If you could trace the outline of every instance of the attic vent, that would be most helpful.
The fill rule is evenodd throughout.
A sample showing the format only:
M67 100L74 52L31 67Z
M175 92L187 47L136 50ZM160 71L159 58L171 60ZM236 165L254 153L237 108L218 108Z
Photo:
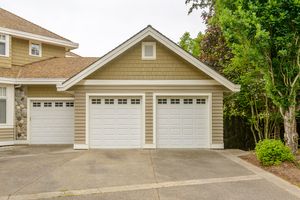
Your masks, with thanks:
M155 60L156 58L156 43L154 42L142 42L142 60Z

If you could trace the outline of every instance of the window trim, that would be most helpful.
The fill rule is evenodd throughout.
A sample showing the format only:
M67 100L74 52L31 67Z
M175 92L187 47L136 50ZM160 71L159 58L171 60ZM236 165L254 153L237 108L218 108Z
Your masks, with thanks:
M0 83L0 87L6 88L6 95L5 97L3 96L0 97L2 99L6 99L6 122L4 123L0 123L0 129L3 128L13 128L14 118L14 105L15 107L14 100L14 87L13 85L1 84Z
M156 60L156 42L142 42L142 60ZM145 56L145 46L150 46L150 44L153 48L153 56L149 57L151 56Z
M5 55L0 54L0 57L7 57L11 56L8 54L10 54L9 49L10 51L10 37L9 35L0 33L0 35L1 35L5 36L5 40L0 40L1 43L5 43Z
M31 56L38 57L42 57L42 43L41 42L33 41L30 40L29 43L29 55ZM36 55L32 54L31 49L31 47L33 44L41 46L40 47L40 51L39 55Z

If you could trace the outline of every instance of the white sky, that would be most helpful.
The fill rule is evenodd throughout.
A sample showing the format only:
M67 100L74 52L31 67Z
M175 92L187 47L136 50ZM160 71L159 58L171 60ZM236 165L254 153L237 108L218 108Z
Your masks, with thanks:
M189 31L194 38L200 30L202 33L205 29L205 25L201 19L199 11L188 15L188 6L185 5L185 0L0 0L0 7L1 7L43 27L75 42L79 43L79 49L73 51L83 56L101 56L109 51L145 27L150 24L172 40L178 42L183 33Z

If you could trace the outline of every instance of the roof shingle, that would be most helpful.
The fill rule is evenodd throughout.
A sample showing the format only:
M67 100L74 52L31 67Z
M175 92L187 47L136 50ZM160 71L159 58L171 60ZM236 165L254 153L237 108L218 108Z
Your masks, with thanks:
M35 34L52 38L66 41L71 42L73 42L48 30L37 25L8 11L1 8L0 9L0 27L16 30L25 32Z
M67 57L65 58L53 58L28 64L21 67L14 66L11 68L0 68L0 77L11 78L62 78L62 79L71 77L78 73L99 59L95 57Z

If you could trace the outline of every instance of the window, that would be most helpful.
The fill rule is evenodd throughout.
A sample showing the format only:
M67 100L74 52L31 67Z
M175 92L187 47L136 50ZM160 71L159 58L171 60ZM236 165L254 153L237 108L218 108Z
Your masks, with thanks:
M0 56L4 56L8 57L9 55L9 36L7 35L0 34Z
M34 56L36 56L41 57L42 55L42 47L40 43L34 43L30 42L29 47L29 55Z
M63 102L55 102L55 107L63 107Z
M74 107L74 102L66 102L66 107Z
M180 99L171 99L171 104L180 104Z
M118 99L118 104L127 104L127 99Z
M92 100L92 104L101 104L101 99L99 99L93 98Z
M196 102L198 104L206 104L206 99L197 99Z
M33 107L41 107L41 103L39 102L33 102Z
M140 104L141 102L141 100L139 99L131 99L131 104Z
M105 104L114 104L114 99L105 99Z
M44 107L52 107L52 102L44 102Z
M167 99L158 99L158 104L167 104Z
M7 121L7 103L6 88L4 87L0 87L0 124L5 124Z
M155 60L156 58L156 43L154 42L143 42L142 45L142 60Z
M184 104L193 104L193 99L184 99Z

